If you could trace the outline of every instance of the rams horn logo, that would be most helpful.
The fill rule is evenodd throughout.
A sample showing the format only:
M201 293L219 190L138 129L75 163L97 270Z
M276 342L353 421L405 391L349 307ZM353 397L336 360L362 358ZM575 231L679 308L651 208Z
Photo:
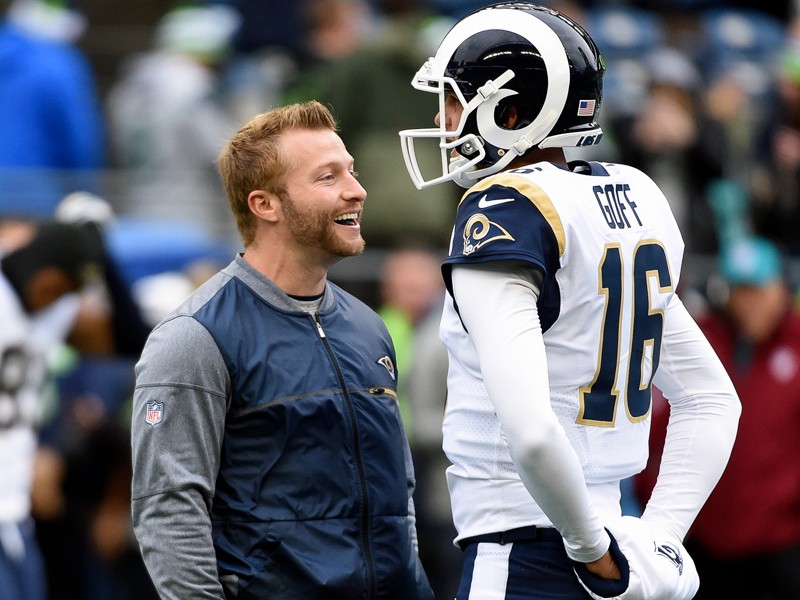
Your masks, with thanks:
M654 542L654 551L658 554L662 555L673 563L679 571L679 575L682 575L684 565L682 556L679 550L671 544L665 543L658 544Z
M465 227L463 236L464 242L463 254L468 255L474 252L490 242L503 239L514 241L514 238L501 226L491 221L483 213L475 213L468 221Z
M396 380L396 376L394 364L389 356L384 356L377 360L377 363L385 367L392 379L392 380Z

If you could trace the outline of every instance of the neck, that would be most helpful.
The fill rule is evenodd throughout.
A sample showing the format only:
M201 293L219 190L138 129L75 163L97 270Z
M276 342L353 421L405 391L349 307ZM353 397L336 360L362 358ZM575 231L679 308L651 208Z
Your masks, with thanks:
M260 251L251 246L246 248L243 257L248 263L288 294L292 296L315 296L323 293L326 282L328 266L320 264L278 249L274 252Z
M543 149L537 148L533 148L521 156L513 160L505 170L510 170L516 168L524 167L537 162L549 162L566 167L569 166L563 148L547 148Z

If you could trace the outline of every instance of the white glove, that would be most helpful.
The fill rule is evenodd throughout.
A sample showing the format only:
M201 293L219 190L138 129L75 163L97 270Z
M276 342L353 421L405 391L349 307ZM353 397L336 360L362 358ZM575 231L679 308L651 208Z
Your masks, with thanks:
M573 563L575 572L581 584L594 600L690 600L698 592L700 581L694 562L680 541L651 524L634 517L626 516L607 526L612 538L610 551L622 574L621 581L605 580L592 575L582 563Z

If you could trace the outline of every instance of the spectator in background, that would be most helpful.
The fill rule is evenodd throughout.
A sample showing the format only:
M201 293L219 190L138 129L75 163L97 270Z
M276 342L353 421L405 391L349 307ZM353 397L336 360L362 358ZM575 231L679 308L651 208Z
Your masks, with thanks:
M383 263L379 283L379 292L381 304L377 311L386 325L393 340L397 357L397 367L400 377L398 384L398 399L406 427L410 426L412 416L406 398L407 373L413 357L413 348L416 329L433 308L440 308L440 303L444 289L439 266L441 261L433 251L422 247L404 246L391 251Z
M347 63L349 58L365 49L371 42L376 40L381 32L375 14L366 0L304 0L304 22L307 27L304 42L306 50L306 61L301 69L282 92L281 102L303 101L319 96L329 78L328 71L340 63Z
M305 15L309 29L307 41L309 53L315 62L319 61L324 63L351 55L355 52L368 40L374 29L374 18L369 3L365 0L307 0Z
M760 171L753 179L753 215L755 231L780 243L791 256L800 256L800 239L797 234L800 223L800 15L788 29L786 47L780 59L780 67L777 85L777 109L774 113L775 119L768 133L767 148L760 165Z
M4 600L44 600L46 592L44 570L31 516L31 493L37 449L37 431L42 412L46 385L49 379L47 363L51 351L70 335L79 319L80 303L76 293L89 282L89 275L100 273L104 254L98 239L80 226L55 223L34 224L26 237L20 237L21 245L7 251L0 260L0 410L0 545L0 588Z
M226 97L236 122L246 122L253 115L280 104L280 98L285 86L299 74L312 60L309 56L308 42L309 36L306 16L309 0L220 0L220 4L227 4L241 16L241 24L234 37L231 57L222 74L222 79Z
M32 493L32 512L45 562L50 600L100 600L104 598L145 600L155 595L132 535L130 520L130 489L129 410L126 406L133 391L133 365L141 352L149 330L114 257L107 249L107 228L114 219L113 211L104 199L86 192L74 192L63 199L56 208L55 220L78 228L101 249L103 259L94 279L80 294L80 308L68 340L55 351L49 363L56 400L51 410L42 418Z
M384 264L380 287L385 304L377 310L386 323L396 347L399 373L398 391L408 428L417 484L415 494L420 557L436 597L443 600L454 597L458 586L462 559L461 552L453 543L456 533L453 523L445 472L450 464L442 448L442 422L446 399L447 353L438 333L444 296L440 267L442 256L428 248L405 245L393 250Z
M199 224L209 233L221 238L233 239L236 235L225 212L224 194L215 169L215 161L220 149L235 126L223 102L219 85L218 70L228 55L232 38L239 25L239 17L230 7L212 4L205 6L182 5L169 11L157 25L153 50L132 58L109 93L107 106L114 162L130 174L127 193L119 209L129 215L188 221Z
M407 393L411 423L409 432L417 482L415 494L420 557L437 599L450 599L455 597L459 582L463 557L460 549L453 542L457 534L454 526L445 472L450 463L442 448L442 422L446 400L447 353L438 335L440 316L440 310L438 314L431 313L418 326L415 334L411 362L406 373Z
M385 323L395 346L398 374L398 400L409 437L416 478L415 500L420 558L427 574L436 598L452 598L456 590L461 557L451 540L455 537L444 471L448 463L442 449L442 420L446 395L447 354L437 332L444 295L440 266L443 256L427 246L406 243L391 250L383 263L379 283L380 306L377 311Z
M342 125L343 138L359 161L362 181L374 199L366 216L364 236L369 246L390 247L400 245L405 239L414 238L433 247L447 247L452 213L460 193L452 183L419 192L403 173L403 157L397 143L397 131L425 122L436 110L436 103L424 94L418 94L409 84L409 75L431 54L452 20L434 16L419 0L383 0L381 6L385 19L380 30L356 52L337 60L332 60L303 74L285 93L286 101L317 99L330 106ZM432 163L439 160L438 146L420 146L418 153Z
M686 244L687 252L715 252L716 233L713 228L714 220L706 198L709 185L723 177L722 161L717 141L721 134L715 123L706 119L700 102L704 83L700 73L688 55L678 49L662 46L648 53L642 60L649 78L646 95L635 114L622 115L611 123L612 135L616 137L620 162L636 167L650 174L668 198Z
M765 68L765 61L719 60L715 66L706 69L706 83L703 95L704 112L720 133L712 139L719 155L726 179L747 189L769 151L764 139L769 126L775 120L776 96L775 74L772 69Z
M105 135L102 112L91 67L87 58L75 45L86 27L86 18L67 0L15 0L8 9L5 20L0 25L0 170L0 214L7 216L20 215L39 218L48 218L61 198L74 189L96 189L99 169L105 167Z
M724 289L710 311L696 318L732 378L742 403L743 416L728 467L689 531L687 544L703 581L696 599L756 600L800 598L800 471L797 467L796 441L800 433L800 313L794 303L779 251L774 244L761 238L745 237L724 247L719 262ZM659 463L669 411L665 402L654 404L650 458L647 469L635 480L641 498L647 498Z
M112 333L107 342L88 341L80 346L87 347L94 354L114 355L138 358L146 340L150 327L144 320L138 303L133 296L120 266L108 247L108 230L115 218L114 211L105 199L86 191L77 191L66 195L56 207L54 218L59 222L80 225L91 235L97 236L103 246L105 254L101 285L95 286L93 303L109 313L109 326Z

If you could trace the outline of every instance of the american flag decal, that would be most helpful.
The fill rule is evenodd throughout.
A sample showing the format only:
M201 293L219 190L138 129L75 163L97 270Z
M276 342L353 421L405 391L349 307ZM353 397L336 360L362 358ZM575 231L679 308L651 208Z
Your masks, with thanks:
M578 109L577 114L579 116L594 116L596 101L594 100L580 100Z

